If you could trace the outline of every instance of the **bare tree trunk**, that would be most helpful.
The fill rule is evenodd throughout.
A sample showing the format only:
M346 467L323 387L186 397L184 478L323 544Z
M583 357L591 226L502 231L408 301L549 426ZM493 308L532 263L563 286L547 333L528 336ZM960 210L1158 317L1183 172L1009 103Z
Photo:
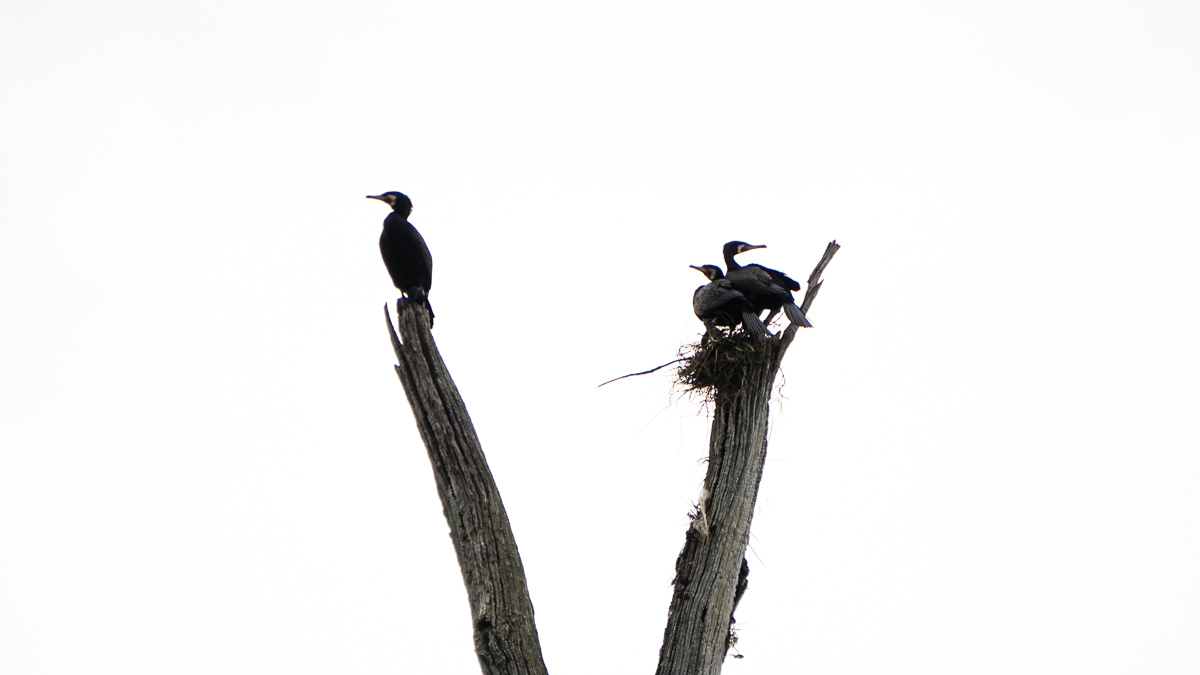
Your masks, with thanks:
M710 437L709 463L702 494L677 561L673 595L656 675L718 675L732 640L733 613L746 588L749 568L744 556L767 448L768 402L779 366L798 329L794 323L779 336L751 349L737 350L736 361L722 367L742 369L731 377L718 378L721 383L713 388L714 414ZM811 276L801 308L806 314L821 285L820 275L839 247L832 241Z
M475 650L484 675L542 675L546 673L521 560L504 507L464 403L438 351L430 331L430 319L423 303L400 300L397 305L399 330L404 342L398 337L385 304L385 316L398 363L396 370L402 383L430 459L437 488L467 592L472 615Z

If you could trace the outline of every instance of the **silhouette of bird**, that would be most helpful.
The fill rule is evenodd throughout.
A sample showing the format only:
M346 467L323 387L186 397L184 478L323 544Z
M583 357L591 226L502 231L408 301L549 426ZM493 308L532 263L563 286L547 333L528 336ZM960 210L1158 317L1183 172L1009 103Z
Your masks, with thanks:
M795 303L792 292L801 290L800 284L782 272L755 264L740 266L733 257L751 249L766 248L766 245L752 245L739 241L730 241L723 246L723 254L728 270L726 277L732 284L733 288L741 292L752 304L756 312L766 310L770 312L763 323L768 326L782 308L790 321L803 327L812 327L811 323Z
M771 335L762 323L749 300L740 292L735 289L717 265L691 266L709 278L710 283L695 290L693 297L693 306L695 314L705 324L708 334L715 338L721 336L717 326L726 326L732 329L740 324L744 325L744 330L758 339L764 339Z
M417 300L424 300L430 315L430 324L432 328L434 314L428 299L432 276L432 259L428 247L420 234L408 220L412 210L412 201L401 192L392 191L366 198L380 200L392 207L393 211L384 221L379 243L383 261L395 285L404 295Z

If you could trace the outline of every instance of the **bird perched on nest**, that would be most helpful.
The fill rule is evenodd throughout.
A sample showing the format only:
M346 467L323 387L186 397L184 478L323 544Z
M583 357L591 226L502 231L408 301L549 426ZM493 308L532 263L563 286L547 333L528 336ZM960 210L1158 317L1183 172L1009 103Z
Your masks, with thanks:
M723 254L728 270L726 277L731 283L733 288L743 294L753 306L756 313L765 310L770 312L763 323L768 326L782 308L790 321L803 327L813 327L802 311L795 303L792 292L801 290L800 284L782 272L755 264L740 266L733 257L745 251L767 247L763 245L752 245L739 241L730 241L723 246Z
M423 300L430 314L430 324L432 328L434 315L428 299L432 275L432 258L426 243L413 225L407 220L412 210L412 201L401 192L392 191L366 198L380 200L392 207L393 211L385 220L379 242L381 254L388 272L397 288L410 299Z
M696 316L704 322L709 335L715 338L720 337L720 332L717 326L725 326L732 329L742 323L746 332L761 340L771 335L759 318L751 302L742 293L735 289L719 267L715 265L691 266L709 278L710 283L695 290L693 298L693 306Z

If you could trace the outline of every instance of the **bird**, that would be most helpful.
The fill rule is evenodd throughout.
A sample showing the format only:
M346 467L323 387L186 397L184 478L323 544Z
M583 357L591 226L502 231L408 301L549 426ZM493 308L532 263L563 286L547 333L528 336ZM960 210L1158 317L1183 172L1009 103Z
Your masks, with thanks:
M409 197L400 192L390 191L379 195L368 195L367 198L381 201L392 207L393 211L384 221L379 243L384 264L395 285L408 298L424 301L430 315L430 324L432 328L434 314L428 299L432 276L432 257L424 240L417 230L408 220L413 208Z
M701 271L711 282L696 289L693 296L693 307L696 315L705 325L710 336L715 338L720 336L717 326L726 326L732 329L742 323L746 332L761 340L767 338L770 334L759 318L752 305L741 292L735 290L719 266L707 264L699 266L693 265L689 267Z
M730 241L723 246L723 254L728 271L726 277L735 289L741 292L752 304L756 312L766 310L770 312L763 324L769 325L781 308L792 323L805 327L813 327L802 311L795 303L792 292L801 290L800 284L782 272L755 264L740 266L733 257L751 249L766 248L766 245L751 245L741 241Z

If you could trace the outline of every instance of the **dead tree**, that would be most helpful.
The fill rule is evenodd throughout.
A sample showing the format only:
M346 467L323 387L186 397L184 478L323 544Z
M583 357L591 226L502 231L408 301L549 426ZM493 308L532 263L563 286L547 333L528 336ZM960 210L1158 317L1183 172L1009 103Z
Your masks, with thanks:
M761 343L744 334L703 341L681 369L681 380L693 389L710 392L714 406L708 469L703 490L677 562L673 594L657 671L659 675L716 675L733 640L733 613L746 588L749 567L744 555L767 448L768 401L781 362L798 329L793 324L780 335ZM484 675L546 674L523 569L508 519L468 414L430 333L429 317L423 302L398 302L399 337L385 305L385 316L398 363L396 368L426 447L471 607L476 652ZM832 241L811 276L801 308L806 314L821 285L820 275L839 247Z
M475 650L484 675L542 675L546 673L522 563L503 504L463 401L437 349L430 330L430 319L424 303L401 300L397 304L399 338L385 306L385 316L398 363L396 370L404 388L432 466L436 485L467 591L472 616Z
M744 333L716 340L705 340L680 368L680 380L691 389L707 392L714 404L707 472L700 499L685 538L685 544L677 560L673 594L656 675L715 675L720 672L728 649L735 640L733 612L746 589L749 567L744 555L767 450L769 399L780 364L799 327L793 323L780 335L760 344ZM806 315L821 285L820 275L840 246L832 241L808 280L808 289L800 308Z

